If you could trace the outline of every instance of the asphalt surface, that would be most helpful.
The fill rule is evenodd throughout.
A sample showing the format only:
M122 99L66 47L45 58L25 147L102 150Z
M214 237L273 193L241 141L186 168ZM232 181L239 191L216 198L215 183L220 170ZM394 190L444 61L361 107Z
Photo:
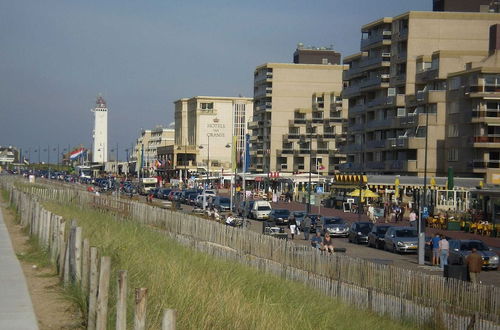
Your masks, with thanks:
M427 261L425 265L418 265L418 257L416 253L404 254L399 254L369 247L362 244L349 243L347 238L333 238L334 247L342 248L346 249L346 254L352 257L364 259L377 263L388 264L407 269L415 270L429 274L438 275L442 275L443 271L439 267L433 266ZM485 237L473 234L455 231L439 230L431 228L426 228L426 235L431 236L434 232L438 231L450 237L460 239L478 239L482 240L491 247L498 249L500 242L500 238ZM368 216L349 213L344 213L342 210L313 206L311 210L311 214L320 214L324 216L339 216L349 222L362 221L368 221ZM480 275L480 279L483 284L500 286L500 272L497 270L483 270ZM283 201L276 203L271 203L273 208L284 208L294 211L305 211L305 205L297 202L284 203ZM263 222L254 220L247 219L250 224L248 228L250 230L261 233L262 231ZM307 245L311 243L305 240L302 232L297 238L296 234L293 243L301 245ZM189 213L195 208L188 205L182 205L182 211ZM402 226L409 226L408 220L402 222L394 223L390 223L391 225ZM288 234L288 239L291 240L291 236L287 227L283 227ZM160 204L163 200L155 200ZM383 220L378 223L385 223ZM225 212L221 215L225 216Z

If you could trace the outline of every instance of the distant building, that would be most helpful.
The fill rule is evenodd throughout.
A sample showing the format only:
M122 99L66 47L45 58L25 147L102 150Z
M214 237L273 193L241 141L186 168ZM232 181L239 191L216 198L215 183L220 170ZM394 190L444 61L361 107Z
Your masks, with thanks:
M305 47L303 44L299 43L293 55L293 63L298 64L334 64L332 65L340 64L341 54L335 51L334 51L332 47Z
M230 170L232 166L232 152L235 147L238 155L242 155L244 148L247 131L247 124L252 117L253 109L253 99L244 97L229 97L198 96L190 98L183 98L175 101L175 146L170 150L171 154L165 156L171 163L172 176L181 177L187 171L218 173ZM239 169L243 167L238 164Z
M130 159L132 162L136 161L136 171L139 171L141 168L149 173L154 173L155 171L160 165L157 161L159 160L158 152L158 148L169 146L173 145L175 133L174 129L158 126L153 129L142 130L140 135L137 139Z
M97 99L95 108L91 110L94 114L94 120L93 143L93 152L92 154L94 163L103 163L107 162L108 158L108 123L107 125L108 117L108 109L105 100L100 95Z
M341 65L302 64L286 63L267 63L257 67L254 72L254 109L253 118L249 125L251 132L251 165L249 169L253 172L266 173L280 171L288 172L305 171L310 167L303 153L295 155L289 151L299 147L296 137L302 135L306 137L306 131L307 120L311 121L315 118L323 118L318 128L318 134L329 134L334 128L332 118L337 118L336 107L343 86L342 73L346 67ZM315 138L313 149L316 145L324 147L327 141ZM324 108L318 108L321 103ZM329 108L333 104L334 109ZM303 111L299 109L308 109Z
M343 97L348 99L349 105L347 146L341 150L347 154L347 162L340 167L346 173L361 172L379 174L394 174L423 176L426 169L429 176L446 175L445 146L446 133L445 128L446 112L449 105L447 98L447 75L462 70L467 62L479 60L488 54L489 26L500 21L500 15L495 13L419 12L408 12L392 18L388 17L366 24L362 28L361 52L345 58L344 63L350 66L343 76L348 86L343 90ZM428 131L427 153L425 146L426 131ZM426 126L427 116L430 120ZM425 160L427 156L427 169Z
M485 0L433 0L433 11L440 11L463 12L484 12L493 11L498 12L499 1Z
M11 146L7 147L0 147L0 165L4 165L16 163L19 163L20 159L19 158L19 150L14 147Z

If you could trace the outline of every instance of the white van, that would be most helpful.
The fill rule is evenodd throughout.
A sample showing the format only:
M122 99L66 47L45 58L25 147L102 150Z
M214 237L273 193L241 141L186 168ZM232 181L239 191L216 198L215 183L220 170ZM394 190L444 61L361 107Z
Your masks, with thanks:
M269 218L269 215L271 211L272 210L271 205L268 201L259 200L254 202L253 207L251 211L251 217L254 219L260 220Z

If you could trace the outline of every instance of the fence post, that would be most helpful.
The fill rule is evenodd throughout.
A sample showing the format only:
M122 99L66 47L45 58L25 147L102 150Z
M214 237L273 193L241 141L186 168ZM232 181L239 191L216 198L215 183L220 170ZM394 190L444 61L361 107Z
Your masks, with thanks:
M162 330L175 330L176 328L176 311L172 309L166 309L164 312L164 314L162 322Z
M75 270L74 268L75 276L75 284L77 285L81 284L82 268L82 228L80 227L76 227L75 232L74 240L74 244Z
M83 241L82 256L81 286L81 289L85 296L87 296L88 292L89 284L89 272L90 254L90 250L89 241L86 237Z
M138 288L136 289L135 290L135 306L134 325L134 329L137 330L144 330L145 328L146 314L146 306L147 288Z
M90 274L89 283L90 287L89 294L88 320L88 329L91 330L95 329L97 300L98 276L98 252L96 247L90 247Z
M108 307L109 287L111 260L110 256L102 256L101 259L99 280L99 284L97 302L96 330L107 330L107 313Z
M61 218L57 220L60 222L58 229L58 244L59 244L58 248L58 252L59 274L62 279L64 278L64 265L66 249L65 237L65 223Z
M126 321L127 315L126 310L127 304L126 300L127 294L127 270L120 270L118 275L117 290L117 294L116 317L116 330L126 330Z

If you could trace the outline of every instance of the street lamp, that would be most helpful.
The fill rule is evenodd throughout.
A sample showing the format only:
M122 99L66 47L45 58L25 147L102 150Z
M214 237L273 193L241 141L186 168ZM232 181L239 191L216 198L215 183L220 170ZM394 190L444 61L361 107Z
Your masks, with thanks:
M308 129L309 133L309 172L308 197L307 210L307 214L310 214L311 210L311 195L312 175L312 127L307 125L306 130L307 131Z
M208 188L209 180L210 162L210 147L209 140L209 136L207 133L207 183L206 187ZM203 193L203 208L205 211L206 207L206 193ZM199 149L203 149L203 145L201 145L200 144Z
M231 213L233 210L233 195L235 194L234 189L234 185L236 181L237 169L237 163L233 165L233 161L235 161L235 159L233 159L233 153L236 153L236 150L233 150L231 159L231 167L234 167L234 176L230 181L230 207ZM232 145L231 143L227 143L225 147L227 148L231 148L232 147L237 148L237 145ZM233 182L234 179L234 184Z
M183 183L187 185L187 146L184 142L184 153L183 158L184 168L184 172L182 178ZM179 146L178 145L177 150L182 150L181 146Z
M428 146L428 139L429 117L429 111L427 108L426 112L425 137L425 143L424 166L424 180L423 191L422 202L420 206L420 214L418 222L418 233L419 231L418 240L418 261L419 265L424 265L425 263L424 255L425 251L425 227L423 219L424 211L424 207L426 207L427 179L427 168Z

